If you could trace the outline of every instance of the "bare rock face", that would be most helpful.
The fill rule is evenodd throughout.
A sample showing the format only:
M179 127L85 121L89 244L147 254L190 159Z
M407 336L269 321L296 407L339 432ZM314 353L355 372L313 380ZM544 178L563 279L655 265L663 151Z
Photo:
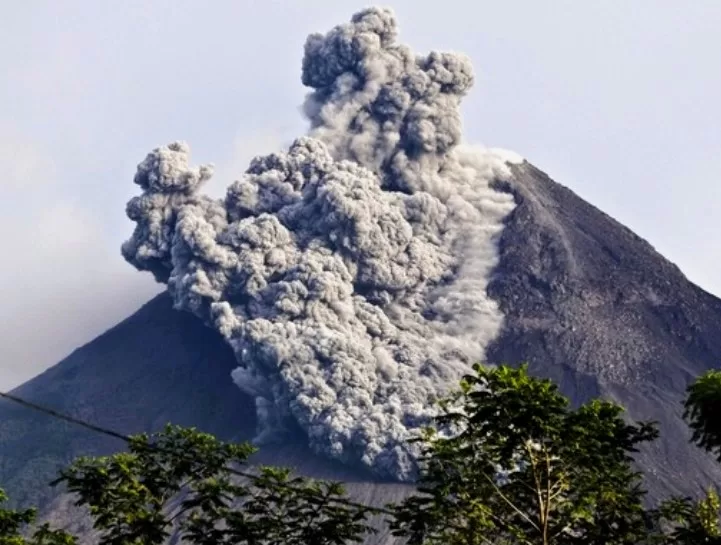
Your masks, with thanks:
M677 268L636 235L527 163L513 167L513 179L499 182L499 188L513 194L518 205L508 217L500 241L500 263L487 292L500 306L506 317L503 329L488 351L489 363L530 363L532 373L554 379L576 404L600 395L625 405L631 418L658 420L662 438L638 455L639 467L645 472L651 500L668 493L695 494L721 474L714 461L688 443L689 431L681 418L684 389L697 375L721 361L721 301L689 282ZM168 421L199 428L229 440L248 440L255 432L255 410L252 401L229 380L236 359L221 337L188 314L174 311L168 295L160 295L110 331L77 350L59 364L14 391L18 395L124 433L158 430ZM46 486L57 470L79 455L108 453L122 448L122 443L0 401L0 483L18 503L45 505L46 518L88 529L87 522L79 522L67 498ZM309 452L300 436L296 443L265 448L262 462L290 466L309 476L347 481L350 495L358 500L379 505L401 499L411 490L410 486L381 481L362 469L342 466ZM367 543L392 543L390 537L382 532Z
M499 303L506 317L504 330L489 349L489 361L515 363L527 360L533 373L553 379L574 402L580 403L599 396L613 400L626 407L632 419L658 421L662 437L638 456L639 466L645 471L651 499L667 493L696 494L721 476L720 468L709 456L689 444L690 432L681 417L686 386L699 374L716 366L721 357L721 301L688 281L677 267L656 252L650 244L528 163L515 167L513 179L503 187L514 194L518 206L508 219L500 241L501 261L488 292Z

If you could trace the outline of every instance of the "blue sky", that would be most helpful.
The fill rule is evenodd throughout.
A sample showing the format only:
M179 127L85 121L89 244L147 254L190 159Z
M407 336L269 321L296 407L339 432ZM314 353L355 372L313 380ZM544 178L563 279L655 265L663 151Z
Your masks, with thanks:
M299 108L305 91L300 82L300 63L305 35L345 22L365 1L151 1L96 2L89 0L4 2L0 27L0 159L2 163L0 219L5 249L0 275L0 388L8 388L36 374L132 312L160 288L123 262L118 249L132 227L124 215L125 201L136 192L132 182L135 166L151 148L179 138L190 142L195 162L215 162L217 174L208 190L219 195L255 154L273 151L304 131ZM715 0L681 3L664 0L607 0L600 2L512 0L496 2L402 0L390 3L400 20L401 39L419 51L434 49L463 51L472 58L478 79L464 106L466 140L514 150L649 241L704 289L721 295L718 219L721 212L721 37L721 3Z

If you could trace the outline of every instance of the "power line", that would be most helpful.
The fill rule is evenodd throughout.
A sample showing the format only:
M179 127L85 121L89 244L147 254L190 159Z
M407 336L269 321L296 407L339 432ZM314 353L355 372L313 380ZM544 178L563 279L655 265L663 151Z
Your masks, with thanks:
M15 395L0 391L0 397L7 399L22 406L38 411L53 417L82 427L97 433L113 437L121 440L127 443L131 443L131 437L111 429L96 425L75 417L65 414L53 409L23 399ZM370 506L365 504L340 498L335 498L330 500L334 503L369 511L375 514L379 514L394 515L391 510L384 508ZM224 470L228 473L255 481L261 478L257 475L225 467ZM304 492L303 489L290 485L279 485L284 487L289 490L297 492ZM160 452L166 452L166 450L150 443L148 447L153 450Z
M44 413L54 417L99 433L117 438L126 442L130 442L130 437L106 428L101 427L62 413L52 409L28 401L8 393L0 392L0 396L21 405Z

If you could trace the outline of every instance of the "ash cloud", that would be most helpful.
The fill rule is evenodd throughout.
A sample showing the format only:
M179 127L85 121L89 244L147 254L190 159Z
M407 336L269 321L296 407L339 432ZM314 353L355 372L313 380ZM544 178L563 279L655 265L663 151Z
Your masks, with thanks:
M497 258L496 240L514 203L511 196L491 189L491 181L508 176L507 161L519 159L503 153L461 145L460 101L474 83L470 60L459 54L434 52L422 57L397 42L397 25L391 10L371 7L354 15L349 23L307 38L302 66L302 83L312 89L303 105L311 128L284 152L255 158L243 176L228 188L225 199L212 199L199 191L212 174L212 166L190 167L188 146L180 141L154 150L140 163L134 180L143 192L128 203L127 214L138 225L121 252L137 269L149 271L169 289L177 308L194 313L221 333L234 350L239 364L231 377L240 389L256 398L260 441L276 438L289 426L301 426L314 450L351 463L361 462L382 475L404 479L412 477L415 457L406 440L432 415L432 401L453 387L474 361L483 360L485 347L498 333L504 317L485 291Z

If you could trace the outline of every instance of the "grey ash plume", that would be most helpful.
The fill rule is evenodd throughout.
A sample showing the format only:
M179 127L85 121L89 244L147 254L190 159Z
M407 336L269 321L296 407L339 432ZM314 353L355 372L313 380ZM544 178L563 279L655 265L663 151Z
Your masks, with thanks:
M486 346L497 336L504 318L485 290L498 258L496 244L505 217L514 207L513 197L490 188L492 180L509 176L506 162L519 160L513 155L461 145L460 101L474 83L470 61L462 55L434 52L422 57L397 42L397 25L391 10L369 7L326 34L308 37L302 67L302 82L311 89L303 107L311 124L308 134L297 139L286 152L254 158L244 175L229 187L224 200L211 199L198 191L212 175L212 166L190 167L188 145L178 142L153 150L139 166L134 180L143 192L128 203L127 214L138 226L122 249L124 257L138 269L152 272L157 280L166 284L177 308L193 313L220 332L234 350L239 364L232 377L240 389L256 398L260 441L276 438L289 426L301 426L314 450L351 463L361 462L380 474L402 479L412 476L414 464L407 440L433 413L432 401L455 385L473 362L483 359Z

